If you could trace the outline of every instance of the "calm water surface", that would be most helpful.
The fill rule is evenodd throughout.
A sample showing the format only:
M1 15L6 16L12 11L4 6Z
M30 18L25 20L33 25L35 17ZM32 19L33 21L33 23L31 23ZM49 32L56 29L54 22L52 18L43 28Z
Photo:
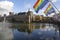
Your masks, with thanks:
M0 23L0 40L13 40L11 39L16 40L54 40L52 39L56 40L54 39L59 40L59 33L58 28L55 32L55 28L57 28L57 25L44 23L45 24L41 23L34 23L32 24L33 23L29 24L16 23Z

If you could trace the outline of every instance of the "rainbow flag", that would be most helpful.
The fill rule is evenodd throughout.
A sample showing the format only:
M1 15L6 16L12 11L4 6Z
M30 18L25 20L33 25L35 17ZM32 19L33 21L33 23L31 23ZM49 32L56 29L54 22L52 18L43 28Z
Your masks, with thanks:
M41 10L48 2L48 0L37 0L37 1L34 5L33 7L35 10L37 14L40 8Z
M47 15L52 13L55 12L55 11L51 4L50 3L44 12L44 14L46 14Z

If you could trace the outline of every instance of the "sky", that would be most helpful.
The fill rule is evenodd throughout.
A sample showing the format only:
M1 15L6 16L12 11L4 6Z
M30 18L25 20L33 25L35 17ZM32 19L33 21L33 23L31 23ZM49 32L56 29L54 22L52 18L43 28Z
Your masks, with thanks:
M8 1L8 2L6 2L6 3L2 2L2 4L4 5L3 7L1 5L0 10L1 8L7 9L9 13L9 11L13 11L13 12L18 13L18 12L27 12L30 7L30 10L32 10L36 14L36 12L34 11L33 6L36 3L37 0L0 0L0 3L1 3L1 1ZM60 5L59 4L60 4L60 0L51 0L56 7L56 8L58 8L58 10L60 10ZM41 9L41 10L40 9L38 13L39 15L44 15L43 12L45 10L46 6L44 7L44 9ZM6 3L8 3L7 5ZM6 4L6 6L5 5ZM8 5L9 5L9 6ZM5 6L5 7L4 6ZM7 6L7 7L6 6Z

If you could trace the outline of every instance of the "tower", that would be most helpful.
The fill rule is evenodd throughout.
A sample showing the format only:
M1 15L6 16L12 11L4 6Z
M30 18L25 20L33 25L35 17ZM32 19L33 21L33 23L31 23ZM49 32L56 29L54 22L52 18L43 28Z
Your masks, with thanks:
M33 14L32 10L31 12L29 8L27 14L27 16L28 16L30 20L29 19L30 23L32 20Z

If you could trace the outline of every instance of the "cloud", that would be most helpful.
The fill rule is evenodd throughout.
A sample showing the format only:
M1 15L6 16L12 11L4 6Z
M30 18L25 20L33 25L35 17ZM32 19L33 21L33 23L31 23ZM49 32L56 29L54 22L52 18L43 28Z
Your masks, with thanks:
M0 1L0 13L1 11L0 15L6 14L11 11L12 11L14 4L13 2L7 1ZM2 11L3 11L3 12L2 13Z
M59 10L60 12L60 9Z
M3 16L4 14L9 15L9 12L4 10L5 11L1 11L0 9L0 15Z
M38 13L36 13L34 9L30 9L31 12L32 10L35 15L40 15L47 16L42 12L44 12L43 8L41 11L40 9Z
M57 13L59 13L60 11L60 9L58 9Z
M58 14L60 11L60 9L56 10L58 9L55 9L56 14Z
M8 11L11 10L14 4L12 2L6 1L1 1L0 4L0 8L2 8L8 10Z
M57 0L50 0L53 2L57 2Z

